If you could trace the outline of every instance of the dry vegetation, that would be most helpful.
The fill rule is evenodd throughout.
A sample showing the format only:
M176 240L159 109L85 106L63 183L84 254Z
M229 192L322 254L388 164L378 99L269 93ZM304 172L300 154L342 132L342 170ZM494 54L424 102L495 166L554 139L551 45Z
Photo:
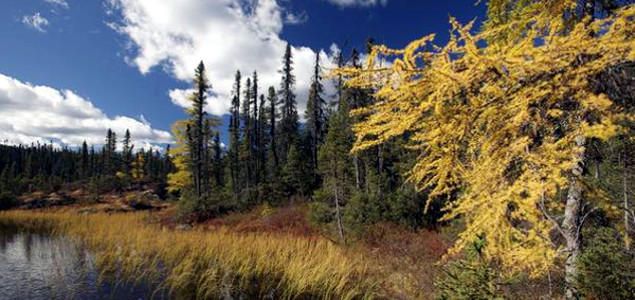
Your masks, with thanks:
M25 211L0 212L0 225L28 229L50 230L57 234L63 234L82 243L94 252L104 279L112 279L155 282L179 298L219 298L226 295L243 295L253 298L280 298L369 299L378 296L378 284L369 277L368 263L359 255L352 255L330 242L322 239L308 239L285 235L254 234L250 233L238 234L221 227L214 230L195 229L186 231L177 231L147 223L148 213L79 215L75 214Z

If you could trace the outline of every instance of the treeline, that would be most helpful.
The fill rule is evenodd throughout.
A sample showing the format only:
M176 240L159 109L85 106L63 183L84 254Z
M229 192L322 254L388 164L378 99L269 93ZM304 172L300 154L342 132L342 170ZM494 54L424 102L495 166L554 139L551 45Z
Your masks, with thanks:
M157 191L165 197L165 184L167 180L167 174L173 171L173 165L169 156L165 155L154 149L140 149L136 151L132 143L130 132L127 130L121 145L121 151L117 151L117 137L115 132L108 129L103 147L96 149L94 145L89 146L85 141L79 149L72 149L68 147L59 147L52 144L33 144L29 146L0 145L0 196L3 208L9 206L22 194L38 191L50 193L59 190L68 184L78 182L84 183L82 187L96 194L123 189L139 183L152 182L157 186Z
M198 218L205 218L229 211L244 210L260 204L281 205L296 201L310 200L312 221L333 224L343 239L347 227L372 222L391 221L417 227L425 225L434 226L438 213L422 214L427 199L425 193L417 193L412 185L406 183L402 175L415 161L416 154L405 149L405 139L396 139L386 144L355 155L349 154L354 142L352 127L358 118L349 116L351 110L367 106L375 101L372 90L344 87L344 77L324 79L320 56L316 55L304 119L305 123L300 122L295 91L295 78L291 46L287 45L282 60L280 86L261 88L256 70L246 78L240 71L236 72L231 101L228 145L224 148L220 146L218 133L213 128L221 124L217 118L209 116L204 110L211 87L205 75L205 67L202 62L195 71L194 92L189 99L192 105L187 111L191 118L174 123L173 130L178 145L171 150L178 171L169 176L169 189L180 196L182 213ZM350 56L336 55L334 64L340 67L361 68L360 53L353 49ZM332 80L336 87L336 93L328 96L324 91L324 80ZM367 42L369 50L373 42L370 38Z

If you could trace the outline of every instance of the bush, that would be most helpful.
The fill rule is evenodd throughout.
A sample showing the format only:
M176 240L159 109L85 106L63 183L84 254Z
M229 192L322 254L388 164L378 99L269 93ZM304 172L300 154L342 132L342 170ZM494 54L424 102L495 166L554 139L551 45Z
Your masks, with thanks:
M578 283L581 291L588 296L593 296L598 299L635 299L635 270L634 255L625 250L625 246L621 241L621 239L614 229L607 227L602 227L598 228L587 228L582 232L585 239L584 251L580 256L578 261L579 271Z
M488 261L483 257L482 250L485 244L484 240L482 239L476 242L467 250L466 257L460 260L448 263L443 269L444 274L435 281L435 285L438 289L437 300L481 300L504 299L500 294L501 293L498 281L500 277L498 271L490 265Z
M0 194L0 210L8 209L12 208L17 205L17 200L14 195L7 193L3 192L1 193Z
M313 224L317 225L321 225L331 223L334 219L334 210L328 204L321 202L310 202L309 205L309 221Z

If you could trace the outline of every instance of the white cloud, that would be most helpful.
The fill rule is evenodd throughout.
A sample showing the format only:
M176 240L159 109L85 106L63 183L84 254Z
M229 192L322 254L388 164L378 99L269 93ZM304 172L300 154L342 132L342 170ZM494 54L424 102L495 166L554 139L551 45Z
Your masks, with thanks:
M38 12L31 16L24 15L22 19L22 23L40 32L46 32L46 27L50 26L49 25L49 21L45 18L41 16L39 12Z
M309 19L307 13L304 11L298 14L295 14L291 12L288 12L285 17L285 24L289 24L294 25L306 23Z
M16 144L47 143L52 140L56 143L72 146L79 146L85 139L88 144L100 145L104 143L105 133L109 127L116 132L119 137L123 137L126 129L130 130L137 149L144 147L148 149L151 145L159 143L168 143L172 141L171 135L165 131L154 129L144 117L139 120L124 116L109 117L89 101L68 90L59 90L45 86L37 86L0 74L0 129L0 142L7 144Z
M142 0L107 0L109 4L106 10L120 14L121 19L110 26L128 38L132 46L127 58L143 75L158 67L182 81L190 82L197 64L203 59L208 71L208 76L213 87L213 95L208 99L210 112L216 114L226 114L230 106L233 81L236 70L240 70L244 78L251 76L254 70L258 70L260 93L264 94L269 86L279 87L280 77L278 70L281 66L282 58L286 42L280 38L284 23L288 23L289 15L275 0L192 0L170 1ZM302 118L306 103L315 55L315 50L301 46L293 48L295 73L297 81L296 88L299 112ZM171 90L169 94L172 102L180 106L188 106L185 100L186 90ZM324 67L330 67L330 59L322 52Z
M344 7L367 7L379 5L385 6L388 2L388 0L325 0L333 4L343 8Z
M68 2L67 4L66 0L44 0L44 1L53 5L54 5L67 9L69 8Z

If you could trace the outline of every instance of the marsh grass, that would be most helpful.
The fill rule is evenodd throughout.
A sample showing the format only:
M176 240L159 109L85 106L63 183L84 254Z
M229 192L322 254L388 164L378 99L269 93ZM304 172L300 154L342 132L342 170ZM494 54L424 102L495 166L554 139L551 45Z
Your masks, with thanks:
M94 255L102 279L123 283L151 283L160 287L157 292L167 292L175 299L214 299L236 296L259 299L375 299L378 284L369 277L367 265L361 256L351 254L328 241L273 234L237 234L222 228L211 231L198 230L176 231L147 223L148 213L78 215L74 214L21 211L0 212L0 226L10 226L28 230L48 230L55 234L62 234L86 246Z

